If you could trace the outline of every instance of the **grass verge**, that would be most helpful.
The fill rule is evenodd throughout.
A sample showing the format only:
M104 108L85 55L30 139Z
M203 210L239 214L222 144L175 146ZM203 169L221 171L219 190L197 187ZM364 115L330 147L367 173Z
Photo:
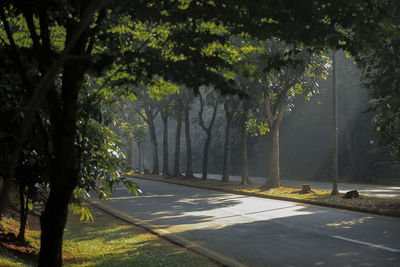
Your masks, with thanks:
M216 180L203 180L196 178L166 177L167 176L133 174L131 177L146 179L175 184L187 186L214 190L231 193L282 200L318 205L350 210L370 213L387 216L400 217L400 200L380 198L361 195L359 198L349 199L344 199L342 193L333 197L331 191L325 190L312 189L315 193L305 194L299 193L300 188L286 187L284 186L264 191L260 189L261 184L240 185L239 182L224 182Z
M91 206L90 209L94 218L94 222L79 221L79 216L70 214L64 235L63 254L64 266L158 266L220 266L204 257L186 249L175 245L151 233L140 227L129 224L115 218ZM3 246L0 246L0 266L36 266L36 261L30 255L18 253L14 250ZM8 215L2 217L1 223L5 231L16 233L18 226L17 217ZM39 240L40 230L34 227L28 231L28 238L33 250L38 250L39 246Z

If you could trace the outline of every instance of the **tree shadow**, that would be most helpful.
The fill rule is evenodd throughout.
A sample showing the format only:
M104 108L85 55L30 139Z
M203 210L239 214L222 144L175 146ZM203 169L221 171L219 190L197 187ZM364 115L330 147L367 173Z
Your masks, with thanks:
M217 227L187 230L176 234L180 237L189 240L214 251L236 260L248 266L264 266L268 264L275 266L399 266L400 258L400 251L390 251L384 248L400 249L400 230L397 222L394 218L390 223L381 222L378 217L361 214L328 210L324 211L313 206L297 209L295 214L285 217L276 215L283 210L263 210L258 213L253 212L237 216L248 216L247 220L239 219L219 222L223 227ZM227 218L221 216L218 221Z

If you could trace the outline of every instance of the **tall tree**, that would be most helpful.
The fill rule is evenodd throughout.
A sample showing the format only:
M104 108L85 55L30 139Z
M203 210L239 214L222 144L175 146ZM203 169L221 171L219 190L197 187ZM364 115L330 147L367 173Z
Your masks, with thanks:
M184 105L184 114L185 130L186 150L186 166L185 177L189 178L193 177L192 160L192 148L190 130L190 102L186 102Z
M114 105L116 110L116 115L118 122L120 131L124 140L126 141L127 153L127 163L130 168L134 168L133 156L134 154L133 147L133 143L135 136L135 125L140 124L139 119L137 115L138 110L138 105L130 99L118 99Z
M150 139L153 147L153 165L152 174L156 174L156 175L160 173L159 168L159 167L158 144L156 132L155 123L154 121L159 112L158 106L156 100L150 98L147 94L147 92L142 92L142 93L139 98L141 102L141 103L144 113L142 112L139 113L141 117L145 120L149 128Z
M329 66L328 62L328 58L320 54L312 54L303 48L291 45L285 45L281 43L275 43L273 40L266 49L271 53L277 53L276 55L286 62L284 65L263 74L258 79L259 85L262 89L263 104L270 137L268 175L267 181L263 188L268 189L280 186L279 141L279 131L284 115L285 109L290 110L295 96L300 94L304 94L309 97L318 92L318 79L326 77Z
M163 167L162 171L163 175L170 175L169 170L169 161L168 134L168 122L170 109L169 105L170 99L167 95L161 101L161 105L160 112L163 124Z
M180 175L180 148L182 127L183 113L183 103L182 98L179 94L175 96L174 106L174 110L173 114L176 121L175 142L174 159L173 176L177 177L178 176Z
M202 178L203 180L207 179L208 163L209 146L210 146L212 139L212 128L214 124L219 104L219 98L216 94L211 91L211 92L206 93L206 96L203 96L201 92L199 94L200 107L199 116L199 124L206 134L206 139L204 145L203 153L202 168ZM208 126L206 126L203 116L204 116L204 109L206 105L212 107L212 112L210 117Z
M234 114L233 108L235 99L231 99L234 97L227 97L224 101L224 107L226 123L225 128L225 132L224 153L223 164L222 177L222 181L227 182L229 181L230 158L231 149L230 148L231 138L231 134L232 122Z

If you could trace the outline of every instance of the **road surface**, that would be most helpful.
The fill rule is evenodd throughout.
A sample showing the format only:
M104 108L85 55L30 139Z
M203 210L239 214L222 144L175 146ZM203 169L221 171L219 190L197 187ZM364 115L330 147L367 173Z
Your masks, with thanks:
M357 190L363 195L386 198L396 199L400 199L400 185L394 186L376 185L366 184L342 183L338 183L338 188L341 193L344 193L351 190ZM301 188L303 184L310 184L312 188L319 189L332 190L332 182L310 181L301 180L285 179L280 178L280 181L282 185L299 188ZM250 180L255 183L264 184L266 181L267 177L249 177ZM216 174L208 174L208 179L214 179L221 180L222 175ZM239 176L231 175L230 178L231 181L240 181L241 177ZM201 174L196 174L195 173L196 177L201 177Z
M124 189L119 189L115 191L111 200L104 203L107 207L149 226L157 232L193 247L201 248L200 251L210 252L212 256L229 265L238 266L400 266L400 219L313 206L289 202L223 193L138 179L133 180L140 185L142 192L139 196L133 196Z

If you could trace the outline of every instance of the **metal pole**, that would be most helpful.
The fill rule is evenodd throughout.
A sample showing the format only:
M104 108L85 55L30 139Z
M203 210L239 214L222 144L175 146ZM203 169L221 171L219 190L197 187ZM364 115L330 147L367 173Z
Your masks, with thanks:
M338 193L338 184L337 186L338 178L338 123L337 116L338 118L337 98L336 77L336 62L335 51L333 51L332 60L333 60L332 65L333 63L333 101L333 127L334 131L333 138L333 151L334 151L333 155L332 174L332 178L333 186L331 194L333 195L337 195Z

